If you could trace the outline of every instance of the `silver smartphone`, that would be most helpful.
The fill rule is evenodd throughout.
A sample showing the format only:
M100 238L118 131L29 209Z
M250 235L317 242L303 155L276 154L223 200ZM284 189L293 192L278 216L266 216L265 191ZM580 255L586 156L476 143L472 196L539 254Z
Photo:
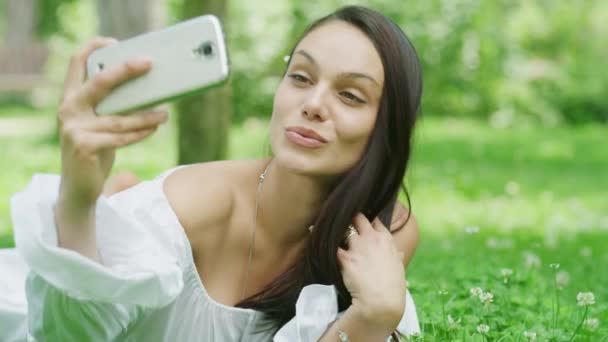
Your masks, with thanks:
M152 68L144 75L119 85L97 104L95 112L99 115L121 114L176 99L222 83L229 76L229 63L222 25L217 17L212 15L204 15L177 24L161 30L147 33L128 39L94 51L87 59L87 76L90 78L100 71L117 66L132 58L149 56L152 60Z

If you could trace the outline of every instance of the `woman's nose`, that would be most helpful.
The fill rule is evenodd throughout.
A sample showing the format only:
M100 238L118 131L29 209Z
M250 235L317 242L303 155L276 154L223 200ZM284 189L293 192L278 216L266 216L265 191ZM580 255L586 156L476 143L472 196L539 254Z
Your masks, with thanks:
M308 94L303 106L302 112L308 119L313 120L319 120L323 121L327 119L327 110L325 102L326 92L321 85L317 85L316 87L312 88Z

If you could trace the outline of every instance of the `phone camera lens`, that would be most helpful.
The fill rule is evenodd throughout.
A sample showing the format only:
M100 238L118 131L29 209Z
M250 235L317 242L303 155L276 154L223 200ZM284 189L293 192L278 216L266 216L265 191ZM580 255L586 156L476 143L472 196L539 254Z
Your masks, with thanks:
M209 57L207 56L211 56L213 53L213 45L212 47L211 43L207 43L203 44L203 55Z
M214 48L212 43L208 41L204 42L200 45L193 51L196 56L201 57L209 58L213 56L214 54Z

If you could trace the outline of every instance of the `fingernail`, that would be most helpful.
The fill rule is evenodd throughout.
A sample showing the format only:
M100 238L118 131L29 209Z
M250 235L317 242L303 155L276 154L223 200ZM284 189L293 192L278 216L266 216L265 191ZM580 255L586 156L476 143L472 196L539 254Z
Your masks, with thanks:
M166 112L159 112L158 111L157 116L160 120L165 121L168 119L168 113Z
M152 60L150 58L146 57L142 57L134 59L134 63L139 66L146 67L152 64Z
M139 58L134 58L132 59L131 59L126 62L126 66L132 71L138 72L139 73L146 72L150 69L151 65L149 64L152 63L148 60L143 59Z

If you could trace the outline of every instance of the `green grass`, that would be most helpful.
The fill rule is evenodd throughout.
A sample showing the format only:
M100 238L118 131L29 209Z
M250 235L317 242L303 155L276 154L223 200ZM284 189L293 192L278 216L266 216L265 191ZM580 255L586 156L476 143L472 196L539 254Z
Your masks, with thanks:
M599 318L599 327L593 331L581 327L575 341L608 341L608 253L605 246L608 242L608 199L605 193L608 188L608 151L605 147L607 127L598 125L550 128L532 127L494 128L479 121L425 118L419 126L407 180L414 211L421 227L421 244L406 276L416 303L425 341L465 340L526 341L523 331L535 332L538 340L567 341L575 331L585 308L577 306L577 292L593 292L597 302L589 307L588 317ZM0 165L3 175L0 181L0 232L0 247L12 246L8 201L12 194L23 189L35 172L59 172L59 148L50 142L55 124L52 111L11 108L5 111L0 108ZM175 125L170 122L143 143L119 150L114 171L130 169L143 178L149 178L174 165L176 160ZM230 159L264 156L267 147L266 122L251 120L232 129L230 140ZM468 293L471 287L480 287L494 295L494 302L485 307ZM476 331L478 324L487 324L490 328L486 338ZM511 269L513 274L505 285L500 269ZM461 321L450 329L446 315ZM526 265L526 258L540 260L540 265ZM479 233L465 233L466 227L478 227ZM559 290L555 286L555 274L561 271ZM557 271L548 266L554 263L561 264ZM560 309L556 320L555 315L557 301Z
M575 304L577 292L594 292L597 303L590 307L589 317L599 318L600 325L594 333L583 329L576 341L597 341L608 337L607 318L608 254L605 247L608 241L608 200L605 192L608 187L608 150L604 149L606 138L606 127L599 126L546 128L520 128L498 129L479 122L463 120L427 120L420 126L408 184L412 194L413 208L421 224L422 237L418 252L408 271L410 288L416 299L426 341L460 340L483 341L482 335L476 332L477 325L484 323L490 325L489 340L524 341L523 331L536 332L538 340L568 341L575 329L583 310ZM570 276L568 283L561 284L557 297L561 307L556 323L554 319L555 291L555 275L550 267L551 263L560 263L560 279ZM494 302L486 308L468 294L471 287L479 287L494 294ZM526 255L535 255L542 261L538 267L526 267ZM513 269L511 280L505 285L500 269ZM462 322L452 330L448 329L447 314ZM479 227L479 233L466 234L466 227ZM448 295L439 295L444 289Z

